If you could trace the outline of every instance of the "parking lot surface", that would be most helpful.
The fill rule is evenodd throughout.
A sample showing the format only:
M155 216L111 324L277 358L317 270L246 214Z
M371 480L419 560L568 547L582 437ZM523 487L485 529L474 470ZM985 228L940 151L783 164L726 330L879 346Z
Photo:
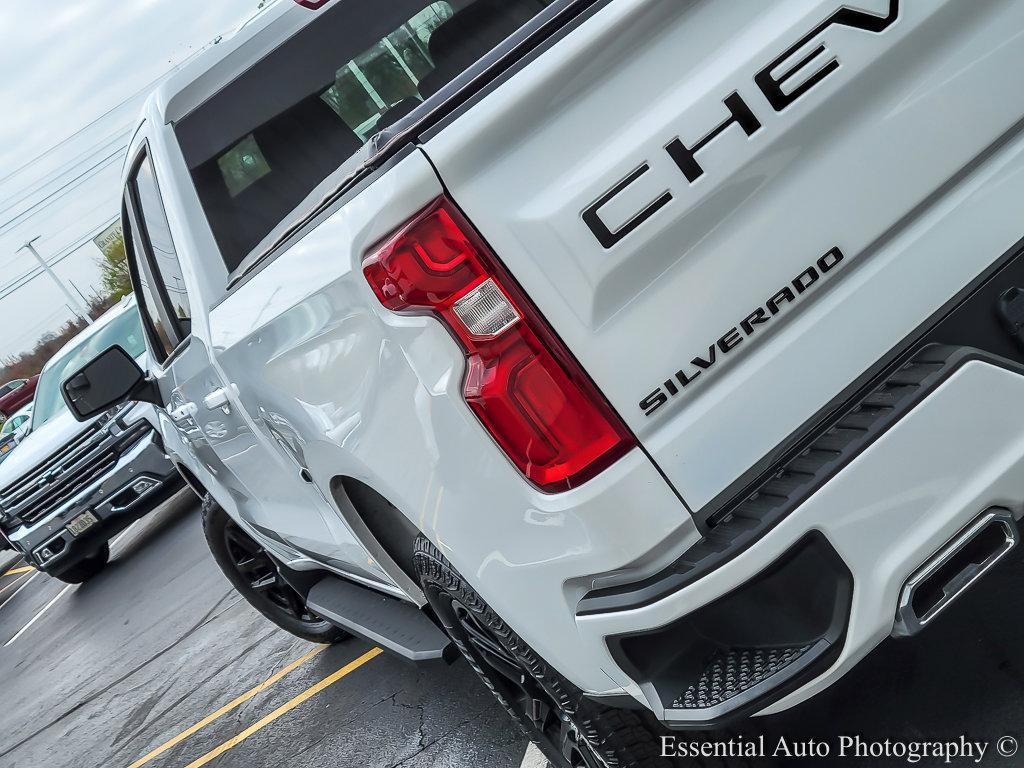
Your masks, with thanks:
M0 674L4 700L0 716L0 766L166 768L247 766L429 768L539 765L523 736L464 664L418 669L380 654L373 646L353 640L326 649L297 640L267 622L232 591L205 549L196 501L184 493L132 528L115 543L110 567L86 585L69 587L16 562L0 578ZM840 734L859 735L865 740L948 741L962 736L991 743L982 765L1024 765L1024 757L1001 758L994 745L1001 736L1024 737L1024 670L1018 649L1024 646L1024 598L1020 589L1023 568L1019 557L992 575L926 633L912 642L887 641L860 667L822 696L782 716L753 720L729 735L755 739L763 734L770 748L783 735L790 743L814 739L831 743L833 754L814 763L859 766L906 764L906 760L834 755ZM792 758L707 760L706 765L739 766L790 765ZM924 759L918 765L945 765L944 759Z

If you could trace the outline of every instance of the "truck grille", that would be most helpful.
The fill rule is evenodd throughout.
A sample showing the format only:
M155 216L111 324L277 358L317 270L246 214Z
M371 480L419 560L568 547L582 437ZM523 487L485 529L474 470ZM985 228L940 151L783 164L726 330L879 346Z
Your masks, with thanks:
M29 473L0 491L0 505L6 514L26 523L35 522L74 496L77 492L102 478L117 462L122 454L153 430L150 424L144 422L116 437L108 433L103 422L97 422L62 449L52 455Z

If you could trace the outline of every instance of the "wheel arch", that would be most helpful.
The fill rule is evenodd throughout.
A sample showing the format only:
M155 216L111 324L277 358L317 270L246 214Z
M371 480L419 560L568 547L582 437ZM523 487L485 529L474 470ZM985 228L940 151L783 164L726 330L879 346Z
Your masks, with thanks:
M371 555L403 591L421 607L426 604L426 599L420 587L413 563L413 555L416 538L421 532L405 514L377 490L363 481L347 475L337 475L330 480L331 495L342 516Z
M200 500L204 499L208 492L203 483L197 478L195 474L179 461L175 460L173 463L175 468L181 476L187 485Z

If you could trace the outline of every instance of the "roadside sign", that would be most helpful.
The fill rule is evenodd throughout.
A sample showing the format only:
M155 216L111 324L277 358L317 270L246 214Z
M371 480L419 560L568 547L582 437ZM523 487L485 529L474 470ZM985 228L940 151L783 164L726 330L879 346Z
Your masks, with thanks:
M122 222L118 219L99 234L93 238L93 241L100 251L106 253L107 249L114 243L123 239Z

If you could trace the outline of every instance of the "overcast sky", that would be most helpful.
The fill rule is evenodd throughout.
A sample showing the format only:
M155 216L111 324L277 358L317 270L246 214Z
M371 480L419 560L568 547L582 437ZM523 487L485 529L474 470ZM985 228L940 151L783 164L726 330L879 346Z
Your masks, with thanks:
M0 52L0 221L0 295L36 265L28 254L17 250L23 242L38 236L38 251L50 258L70 252L54 269L88 296L99 286L98 251L90 241L69 252L69 247L95 234L117 216L122 149L149 87L162 75L254 13L260 0L60 0L56 3L10 1L0 4L0 28L5 32ZM0 359L32 347L36 339L72 317L61 292L43 275L0 300Z

